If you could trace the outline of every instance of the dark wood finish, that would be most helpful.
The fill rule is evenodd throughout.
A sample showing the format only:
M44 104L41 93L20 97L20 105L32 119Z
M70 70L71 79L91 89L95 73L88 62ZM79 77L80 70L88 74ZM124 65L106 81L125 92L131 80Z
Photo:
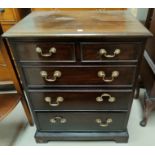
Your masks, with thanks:
M125 11L102 11L97 10L93 11L81 11L77 12L71 11L43 11L45 12L39 11L33 12L23 19L22 23L18 23L15 27L7 31L4 35L6 37L61 37L69 37L67 38L74 37L105 37L105 39L108 35L108 38L113 37L143 37L150 36L150 34L148 30L144 28L142 24L140 23L131 15Z
M34 67L23 67L23 70L26 82L28 87L32 88L33 87L51 87L62 86L60 87L68 86L66 87L72 86L72 87L76 85L78 87L90 85L88 86L94 87L93 86L104 87L131 87L134 83L136 69L135 66L119 66L113 65L115 66L102 66L104 67L99 66L95 66L83 67L84 66L75 67L67 66L69 67L64 66L60 67L55 66L51 67L38 66ZM60 71L62 75L59 79L58 77L57 80L53 82L49 82L44 79L40 74L41 71L46 71L49 79L52 78L55 71ZM100 71L104 71L106 75L105 80L111 80L112 78L112 73L113 71L117 71L119 72L119 76L115 78L112 82L106 82L101 79L103 79L102 77L98 77L98 72ZM124 78L124 75L126 75L126 78Z
M113 140L117 142L127 142L128 138L127 125L129 117L135 88L138 75L139 66L141 59L145 42L148 36L152 35L134 18L126 12L107 12L98 10L96 11L85 11L75 12L71 11L35 12L31 14L13 28L5 33L3 36L7 38L13 51L12 53L14 57L22 82L22 86L23 86L32 110L37 129L35 137L37 142L46 142L50 140ZM37 42L45 45L45 49L49 49L53 43L57 43L62 44L62 42L69 46L71 42L74 46L74 50L66 49L67 51L72 53L73 58L71 63L67 60L65 63L62 59L65 55L65 50L62 51L62 56L57 56L59 62L45 59L43 61L36 57L35 47ZM108 51L117 48L121 48L122 55L118 58L112 58L103 62L96 58L96 50L101 47L101 44L105 46L108 54L113 54ZM103 94L101 93L108 93L116 97L116 101L112 103L108 103L108 96L104 97L105 104L103 106L96 103L96 97ZM97 76L99 70L105 71L106 77L104 78L110 80L111 78L112 71L117 70L120 72L119 76L111 82L103 82L102 78ZM57 78L55 82L46 82L45 78L40 76L40 71L47 71L47 79L53 77L53 72L57 70L61 71L61 77ZM48 106L49 103L45 103L45 96L52 97L51 102L56 101L58 97L63 97L61 100L60 106L56 107ZM25 61L21 60L21 54L25 57L27 50L31 57ZM49 123L50 117L57 117L51 122L58 122L62 124ZM92 62L84 62L84 53L86 59L92 59ZM95 122L96 117L101 117L97 124ZM65 122L61 115L67 118L68 122ZM107 126L107 128L101 129L100 124L103 126ZM32 43L32 48L27 44ZM87 48L83 48L85 44ZM50 100L46 98L46 102Z
M143 112L143 119L140 123L140 125L144 127L145 126L146 126L150 113L154 110L155 110L155 89L154 91L155 85L155 66L153 62L150 58L147 52L145 50L144 57L144 58L142 62L142 66L140 66L144 69L141 69L141 79L143 83L145 88L146 88L146 91L144 95L144 102L140 104L142 104Z
M153 37L148 39L146 46L146 50L148 53L148 54L153 62L154 64L155 62L155 56L154 51L155 47L154 42L155 42L155 38L153 35ZM150 28L149 30L154 34L155 34L155 27L154 29L155 25L155 12L152 17Z
M147 82L146 86L144 82L143 82L145 87L148 91L149 96L152 97L155 95L155 92L153 91L152 90L154 83L154 71L152 67L153 67L153 62L150 58L147 52L145 50L144 54L144 58L142 62L142 66L141 67L145 69L141 70L141 76L142 74L141 79L142 77L143 81L147 81ZM145 75L149 75L150 76L145 76Z
M29 92L30 102L32 105L35 111L39 111L43 110L50 111L71 111L75 109L77 110L75 111L88 111L86 110L93 111L97 111L95 110L102 111L108 110L115 111L123 111L128 110L128 106L130 105L132 98L132 90L98 90L94 89L96 90L85 90L81 91L75 90L67 90L51 91L44 90L46 91L37 91L33 90ZM102 94L108 94L112 97L116 97L114 102L109 102L109 97L104 95L103 100L104 101L98 102L96 100L97 97L101 97ZM58 97L63 97L65 101L61 102L58 106L54 106L50 104L56 104L56 101ZM45 101L46 96L51 98L51 103ZM121 97L124 96L124 98Z
M111 42L107 43L103 42L104 43L97 43L91 42L89 43L81 43L82 56L82 61L85 62L102 62L111 60L112 61L118 61L116 62L122 61L120 62L124 61L126 62L128 60L136 61L138 57L138 53L137 52L141 46L139 43L135 43L135 44L131 42L127 43L123 42ZM105 49L109 55L114 55L114 51L117 49L120 49L120 54L117 55L113 57L109 58L105 57L106 56L101 56L99 53L100 49Z
M30 61L44 62L42 61L47 62L47 61L54 62L59 62L66 61L64 62L70 61L74 61L75 57L75 47L74 43L53 42L49 41L48 42L41 40L40 42L38 41L34 42L27 41L29 42L20 42L14 43L14 50L17 51L17 61L21 60L20 61L22 62L27 61L31 62ZM49 54L49 52L50 48L54 48L56 49L56 53L55 53L50 56L43 56L39 53L36 52L36 48L39 47L40 47L42 51L43 54Z
M146 126L150 113L154 110L155 110L155 98L150 98L147 93L146 91L144 95L143 111L143 119L140 123L140 125L144 127L145 126Z
M148 11L147 17L145 22L145 26L149 29L151 24L152 16L153 16L154 8L149 8Z
M144 102L140 103L142 104L143 112L143 118L141 122L140 123L141 126L146 126L150 114L155 108L155 36L154 36L150 38L149 38L146 44L146 51L144 52L144 56L142 62L140 74L140 80L137 89L139 92L140 84L141 81L143 85L146 90L144 97ZM155 11L152 7L152 9L149 9L147 19L145 24L148 29L154 34L155 34ZM139 95L140 94L137 94L137 98Z
M16 106L20 100L21 99L21 95L19 94L0 94L0 120L4 119Z
M76 131L74 132L79 132L103 131L122 131L126 129L126 125L127 113L120 113L102 112L101 113L97 112L92 113L90 112L61 112L41 113L37 112L36 114L38 118L39 123L38 130L41 131L50 132L48 131L61 132L66 131L71 132ZM101 119L102 123L105 124L107 119L110 118L112 119L112 123L109 123L109 125L104 127L101 127L100 124L96 123L96 119L99 119L97 118ZM56 117L61 117L67 120L66 121L65 123L60 123L59 119L56 123L51 123L50 120L51 119Z
M127 131L117 132L85 132L43 132L37 131L35 135L36 142L39 143L47 143L49 141L114 141L118 143L127 143L129 135Z

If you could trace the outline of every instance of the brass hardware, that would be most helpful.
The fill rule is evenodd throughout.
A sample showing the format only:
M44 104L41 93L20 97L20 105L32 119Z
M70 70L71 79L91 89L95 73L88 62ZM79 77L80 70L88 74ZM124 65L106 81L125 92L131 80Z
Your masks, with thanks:
M58 106L59 106L60 103L64 101L64 98L60 96L58 96L55 102L57 103L52 103L52 98L50 97L45 97L45 101L49 103L48 104L51 106L55 106L53 107Z
M119 76L119 72L117 71L112 71L111 78L109 79L104 78L106 77L106 75L104 71L98 71L98 77L101 77L103 81L108 83L109 82L113 82L115 78L117 78Z
M66 119L60 116L56 116L52 118L51 117L50 121L52 124L60 122L58 123L66 123L68 121Z
M56 53L56 48L55 47L51 47L48 52L50 53L44 53L43 55L42 49L40 47L36 47L36 52L38 53L43 57L49 57Z
M121 50L119 49L115 49L115 50L112 55L108 55L106 50L104 49L100 49L99 51L99 55L102 57L103 56L107 58L114 58L115 56L120 54Z
M101 102L105 100L103 99L104 97L108 97L108 100L110 103L115 102L116 98L111 96L111 95L107 93L103 93L102 95L96 98L96 101L99 102Z
M61 73L60 71L54 71L53 76L52 78L48 78L48 75L46 71L41 71L40 74L43 78L46 78L44 79L48 82L53 82L57 80L57 78L60 78L62 74Z
M105 122L101 122L103 121L99 118L96 119L96 123L97 123L102 127L108 127L110 123L111 125L112 122L112 118L107 118Z

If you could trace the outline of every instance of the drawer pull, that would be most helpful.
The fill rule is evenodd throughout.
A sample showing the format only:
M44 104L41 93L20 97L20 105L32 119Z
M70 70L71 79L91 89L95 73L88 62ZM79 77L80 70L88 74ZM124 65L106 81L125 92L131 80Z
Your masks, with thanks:
M103 81L108 83L109 82L113 82L115 78L117 78L119 76L119 72L117 71L112 71L111 78L110 79L106 78L106 75L104 71L98 71L98 77L101 77Z
M121 51L119 50L121 49L115 49L115 50L112 55L108 55L106 50L104 49L100 49L99 51L99 55L102 57L103 56L107 58L113 58L117 55L119 55Z
M55 102L57 103L52 103L52 98L50 97L45 97L45 101L48 102L49 105L55 107L55 106L59 106L60 103L64 101L64 98L60 96L58 97L57 98Z
M55 123L66 123L68 121L66 119L60 116L55 116L57 117L54 117L50 119L50 123L54 124Z
M115 102L116 98L111 96L111 95L107 93L103 93L102 95L96 98L97 103L98 102L101 102L105 100L102 98L107 97L108 97L108 101L111 103Z
M42 49L40 47L36 47L36 52L38 53L43 57L49 57L56 53L56 48L55 47L51 47L49 50L49 53L44 53L43 55Z
M57 78L60 78L61 76L61 72L59 71L54 71L53 76L52 78L48 78L48 73L45 71L41 71L40 74L47 82L53 82L57 80Z
M112 122L112 118L107 118L105 122L101 122L103 121L99 118L97 118L96 121L97 124L98 122L99 126L104 127L108 127L110 123L111 125Z

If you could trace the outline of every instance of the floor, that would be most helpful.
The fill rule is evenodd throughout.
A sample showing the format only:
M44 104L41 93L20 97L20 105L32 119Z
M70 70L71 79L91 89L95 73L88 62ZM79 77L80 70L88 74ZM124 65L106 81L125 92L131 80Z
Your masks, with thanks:
M139 146L146 145L150 145L154 146L155 144L155 112L150 115L149 121L146 127L140 127L139 123L142 117L142 110L140 105L140 101L141 100L143 99L143 91L142 89L140 95L140 100L139 100L134 100L128 125L129 136L130 134L129 142L124 144L123 143L119 144L114 142L96 141L92 141L86 142L82 141L78 142L74 142L70 141L66 142L58 142L60 141L55 142L51 142L44 144L37 144L34 139L33 137L35 133L35 127L30 127L27 122L27 121L22 107L20 103L15 109L7 118L0 122L0 145L2 146L6 145L23 146L39 146L43 145L44 146L48 145L52 146L59 145L59 146L66 145L96 145L100 146L109 145L113 146L126 145L137 145L135 146L141 145Z

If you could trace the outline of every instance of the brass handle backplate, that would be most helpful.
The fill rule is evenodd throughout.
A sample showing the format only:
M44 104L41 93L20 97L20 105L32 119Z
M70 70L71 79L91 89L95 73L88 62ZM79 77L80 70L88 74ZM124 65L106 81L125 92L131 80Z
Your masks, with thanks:
M98 77L101 77L103 81L108 83L109 82L113 82L115 78L117 78L119 75L119 71L112 71L110 80L109 78L106 78L106 75L104 71L98 71Z
M96 99L96 101L100 103L104 101L103 97L104 99L104 97L108 97L108 101L111 103L115 102L116 98L111 96L111 95L107 93L103 93L103 95L102 93L100 97L99 95Z
M119 49L115 49L112 55L106 53L108 52L104 49L100 49L99 51L99 55L100 55L102 59L102 55L103 56L107 58L114 58L115 56L120 54L121 52L121 50Z
M54 82L58 79L56 78L60 78L62 74L61 73L61 72L57 70L58 71L54 71L53 74L54 75L50 78L48 78L48 74L47 71L41 71L40 74L45 80L45 81L50 82Z
M50 97L45 97L45 101L51 106L56 107L54 106L59 106L62 101L63 103L64 99L64 98L60 96L59 95L56 99L55 103L52 103L52 98Z
M54 124L57 123L66 123L67 121L67 119L62 117L63 116L56 116L50 119L50 123Z
M110 123L111 125L112 122L112 118L107 118L104 122L99 118L97 118L96 121L97 125L98 123L100 127L108 127Z
M50 57L54 54L56 53L56 48L55 47L51 47L48 52L49 53L43 53L42 49L40 47L36 47L36 52L42 56L43 57Z

